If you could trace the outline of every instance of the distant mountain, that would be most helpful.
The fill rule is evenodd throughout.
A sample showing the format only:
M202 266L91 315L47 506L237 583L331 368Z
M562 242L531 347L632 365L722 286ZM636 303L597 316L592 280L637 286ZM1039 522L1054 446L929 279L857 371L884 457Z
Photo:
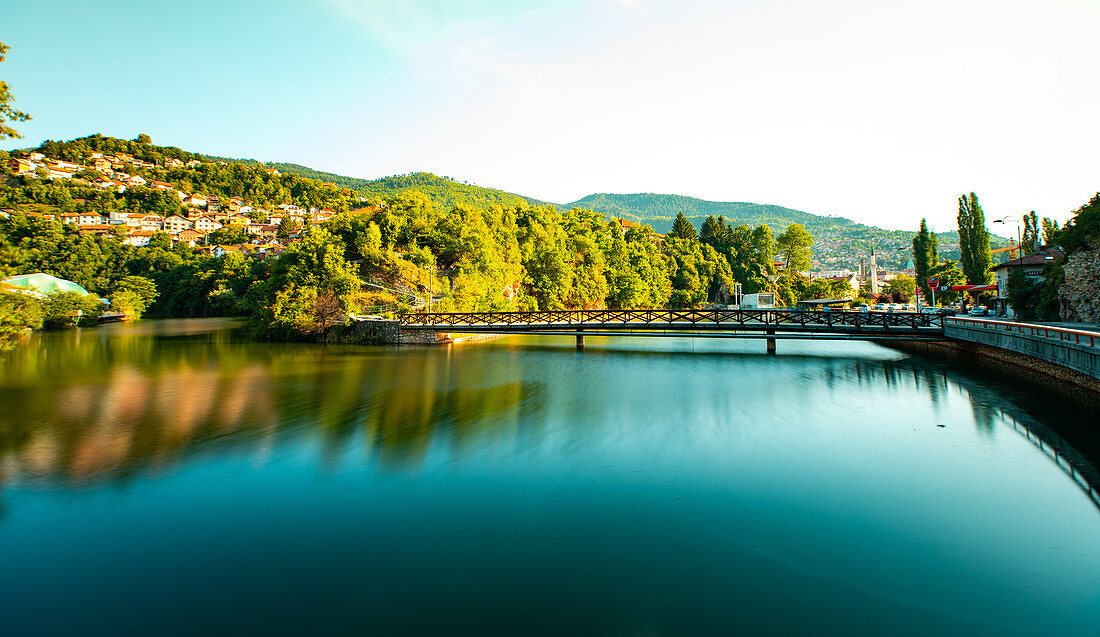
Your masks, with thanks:
M852 221L840 218L828 218L776 205L741 202L715 202L679 195L657 194L652 193L624 194L596 193L562 206L566 208L578 207L591 209L612 216L647 223L662 233L670 230L675 217L681 211L697 226L708 216L723 216L728 220L756 225L766 224L781 229L792 223L815 224L826 220L829 225L853 225Z

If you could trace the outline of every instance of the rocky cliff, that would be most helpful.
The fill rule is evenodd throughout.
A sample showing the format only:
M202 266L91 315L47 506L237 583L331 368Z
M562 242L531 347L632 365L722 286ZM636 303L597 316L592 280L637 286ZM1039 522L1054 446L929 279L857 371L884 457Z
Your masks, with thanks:
M1058 289L1062 320L1078 322L1100 323L1100 248L1078 250L1069 257L1063 267L1065 279Z

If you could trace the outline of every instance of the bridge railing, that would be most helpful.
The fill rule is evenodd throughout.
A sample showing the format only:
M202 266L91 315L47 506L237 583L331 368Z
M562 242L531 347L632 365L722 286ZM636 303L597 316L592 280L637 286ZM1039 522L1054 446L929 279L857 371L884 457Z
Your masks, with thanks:
M1100 332L1096 332L1044 325L973 318L960 318L948 318L948 325L954 324L963 327L976 325L986 329L1074 343L1083 346L1093 348L1100 347Z
M604 326L670 324L713 327L718 326L789 327L837 329L904 328L914 330L944 328L942 315L905 312L891 312L817 311L779 309L643 309L564 310L497 312L406 313L400 316L400 324L421 327L500 326L554 326L569 327L589 325Z

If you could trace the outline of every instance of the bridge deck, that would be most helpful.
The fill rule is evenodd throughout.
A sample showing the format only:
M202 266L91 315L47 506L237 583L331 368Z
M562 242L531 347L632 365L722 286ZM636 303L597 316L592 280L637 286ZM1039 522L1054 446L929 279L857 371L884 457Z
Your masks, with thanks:
M634 309L630 310L563 310L524 312L481 312L415 313L401 315L401 329L514 333L521 332L603 333L677 332L668 336L700 331L833 334L848 337L872 336L883 337L943 336L942 316L909 312L883 313L835 311L829 312L779 309L695 310Z

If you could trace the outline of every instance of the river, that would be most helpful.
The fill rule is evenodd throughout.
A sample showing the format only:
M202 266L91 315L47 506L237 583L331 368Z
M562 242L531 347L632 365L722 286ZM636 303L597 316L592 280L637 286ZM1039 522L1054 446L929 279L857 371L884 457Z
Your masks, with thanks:
M0 632L5 635L100 634L786 634L1095 634L1100 622L1100 509L1093 495L1096 449L1080 425L1095 413L1051 400L1045 392L863 342L779 342L779 355L765 356L763 342L589 337L586 351L576 352L572 337L513 337L430 349L249 343L225 319L140 322L36 335L0 360ZM1069 430L1083 442L1070 446L1062 436Z

